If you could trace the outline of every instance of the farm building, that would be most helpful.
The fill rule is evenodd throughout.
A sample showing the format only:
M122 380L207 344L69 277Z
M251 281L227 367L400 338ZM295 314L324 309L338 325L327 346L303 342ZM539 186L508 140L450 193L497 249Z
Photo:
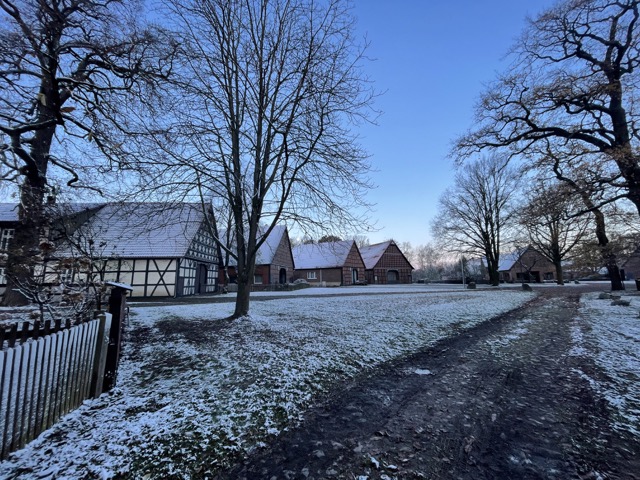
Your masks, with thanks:
M264 290L288 283L293 280L294 268L294 262L288 230L285 226L276 225L272 230L263 244L259 247L256 259L256 265L252 287L253 290ZM231 263L228 266L228 274L231 283L235 283L237 277L235 265ZM220 272L220 284L224 283L224 273L221 267Z
M293 255L296 268L295 273L295 279L303 279L313 285L330 286L350 285L365 283L365 266L355 241L344 241L307 244L300 245L293 248Z
M365 275L367 283L372 284L408 284L412 282L412 270L414 269L408 260L393 240L382 243L361 247L360 252L366 267Z
M499 269L500 280L507 283L520 282L533 282L538 283L555 280L556 271L553 263L532 247L531 246L506 254L500 255Z
M52 249L45 258L44 283L53 281L55 276L65 283L75 283L85 280L89 274L102 280L130 284L133 288L131 295L135 297L172 297L215 292L217 276L217 258L214 239L208 232L206 218L199 204L137 203L108 203L104 204L76 204L58 207L60 213L55 217L50 233ZM6 205L0 211L9 210Z

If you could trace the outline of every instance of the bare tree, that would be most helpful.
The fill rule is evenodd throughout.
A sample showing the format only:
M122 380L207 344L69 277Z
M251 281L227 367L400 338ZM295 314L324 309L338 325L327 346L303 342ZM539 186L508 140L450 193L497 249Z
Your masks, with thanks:
M257 252L278 222L324 233L361 229L357 208L366 205L362 196L369 186L366 176L369 169L367 158L350 129L353 124L369 118L374 93L360 69L363 51L353 38L353 19L344 0L284 0L177 0L168 2L183 36L182 77L176 83L179 92L172 117L156 120L172 123L171 134L159 137L155 146L161 153L154 162L139 167L147 173L146 182L150 189L175 195L176 191L229 204L236 246L222 245L237 262L238 292L234 318L247 314Z
M555 265L557 284L564 285L562 264L573 249L585 239L587 232L591 226L591 215L584 212L584 206L571 190L562 184L546 184L539 182L530 189L533 193L527 204L520 211L518 221L527 231L527 242L545 257Z
M480 159L468 164L464 171L460 171L456 174L454 186L446 191L439 200L439 212L432 223L433 235L441 243L447 246L448 250L486 258L490 281L494 286L499 284L498 270L500 251L506 229L513 224L515 211L513 203L518 190L520 175L501 158L494 156Z
M4 299L5 304L23 303L25 299L13 288L14 282L22 283L32 274L38 245L46 227L43 209L44 197L55 195L52 177L57 170L69 186L80 186L81 156L74 148L79 140L92 143L93 156L105 155L112 161L122 152L122 133L127 133L127 114L136 110L148 95L142 92L153 86L153 81L169 69L171 44L155 30L141 28L135 19L141 17L134 7L138 2L77 0L60 0L54 1L0 0L0 171L3 181L17 182L20 193L19 224L10 250L7 271L8 283ZM142 100L136 103L132 96L134 92ZM98 190L97 185L83 185Z
M513 52L515 60L508 73L501 76L483 95L476 110L477 126L457 140L453 154L460 160L483 148L512 147L514 154L529 154L542 143L552 142L555 156L564 162L564 152L575 152L578 147L595 162L594 171L601 170L596 182L602 187L608 186L622 191L607 197L607 202L622 197L628 198L640 213L639 112L637 107L638 87L637 69L640 59L638 19L640 2L636 0L563 0L531 21Z

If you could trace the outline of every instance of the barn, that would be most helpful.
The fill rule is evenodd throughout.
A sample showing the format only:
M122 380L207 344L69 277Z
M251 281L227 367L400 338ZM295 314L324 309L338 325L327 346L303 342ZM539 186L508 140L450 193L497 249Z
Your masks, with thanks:
M359 248L366 267L366 279L368 284L408 284L412 283L412 273L413 267L393 240L384 242Z
M355 241L344 241L316 243L299 245L293 248L293 255L296 269L295 274L295 279L303 279L312 285L321 286L335 286L361 284L365 283L365 266Z

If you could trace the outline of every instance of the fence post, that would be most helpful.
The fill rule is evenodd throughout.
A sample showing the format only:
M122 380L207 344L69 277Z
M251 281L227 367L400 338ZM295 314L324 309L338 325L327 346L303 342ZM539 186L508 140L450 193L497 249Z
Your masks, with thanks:
M134 289L128 285L112 282L107 282L112 288L109 300L109 312L112 316L111 328L109 335L109 343L107 351L104 379L102 390L104 392L110 391L115 385L120 354L121 340L123 323L126 313L126 292Z
M95 352L90 390L90 394L93 398L97 398L103 391L103 386L108 348L110 338L109 333L111 329L112 317L111 313L102 313L98 316L99 322L96 348Z

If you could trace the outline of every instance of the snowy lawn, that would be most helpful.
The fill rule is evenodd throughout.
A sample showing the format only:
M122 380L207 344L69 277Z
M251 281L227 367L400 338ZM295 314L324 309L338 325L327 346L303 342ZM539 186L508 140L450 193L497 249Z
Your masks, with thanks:
M622 299L630 302L630 306L612 305L612 299L601 299L597 293L586 294L581 297L581 318L572 330L574 343L572 354L589 356L595 360L597 366L603 370L604 375L591 376L586 372L578 372L589 380L593 388L607 399L617 414L614 420L614 426L631 432L640 437L640 297L637 292L622 294Z
M301 419L305 410L335 383L385 362L423 348L451 334L519 306L533 295L514 289L470 291L312 298L287 298L253 302L251 316L232 322L219 320L233 313L233 303L133 308L116 391L85 404L0 466L0 478L210 478L217 469L230 463Z

